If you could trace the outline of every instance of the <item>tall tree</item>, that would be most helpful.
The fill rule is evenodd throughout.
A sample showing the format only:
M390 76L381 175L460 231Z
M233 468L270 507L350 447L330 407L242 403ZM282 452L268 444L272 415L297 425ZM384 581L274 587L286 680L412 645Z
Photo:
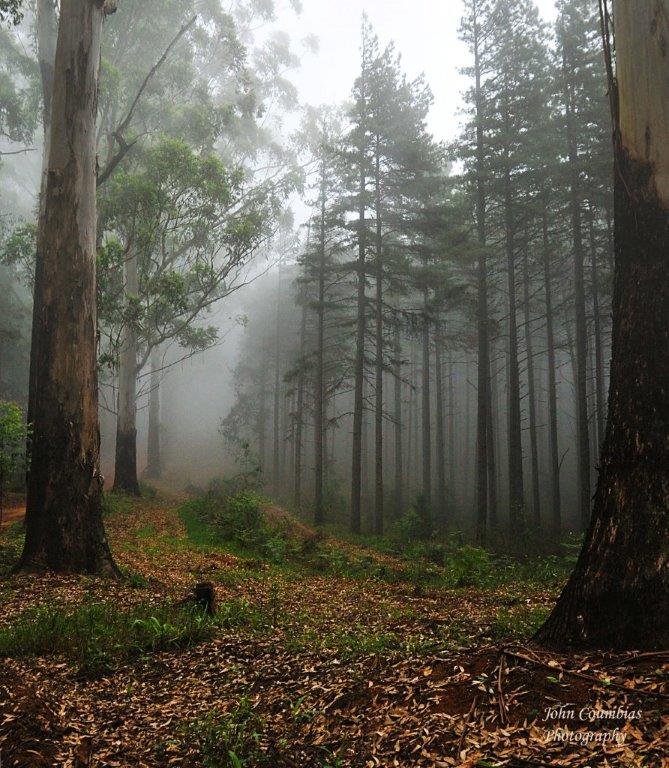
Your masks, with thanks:
M614 72L609 3L602 0L601 7L614 128L615 262L611 380L608 421L592 518L577 565L554 610L536 637L541 642L563 646L627 649L666 648L669 641L669 456L667 437L669 429L669 400L665 389L669 374L668 326L669 310L669 133L669 101L662 85L669 75L666 41L669 37L669 1L641 5L633 0L615 0L615 68Z
M26 538L19 569L48 568L58 571L81 571L114 575L118 573L106 541L101 510L102 481L99 469L99 442L97 386L95 261L96 239L96 163L95 128L102 29L105 14L115 11L115 3L98 0L62 0L54 73L48 177L39 236L40 262L35 279L31 389L33 436L26 516Z

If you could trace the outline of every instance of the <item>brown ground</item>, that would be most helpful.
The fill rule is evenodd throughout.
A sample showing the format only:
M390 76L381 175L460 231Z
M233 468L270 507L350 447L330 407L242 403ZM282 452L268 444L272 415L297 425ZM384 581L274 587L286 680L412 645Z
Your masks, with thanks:
M667 762L666 657L552 656L515 637L493 639L491 632L502 605L510 614L550 606L559 589L515 584L495 592L471 588L430 590L417 596L413 586L290 571L244 560L215 548L192 545L176 512L179 500L160 498L130 504L107 520L110 537L119 564L148 578L148 586L140 589L87 577L13 576L0 582L0 635L29 605L74 606L86 601L113 603L121 608L138 603L163 603L181 598L196 580L214 581L220 602L241 601L262 620L261 625L216 630L212 638L186 649L151 654L118 664L111 673L88 675L66 658L0 658L0 751L2 766L137 767L189 766L199 768L235 767L226 749L215 751L231 733L219 729L209 748L186 724L217 714L219 724L246 696L254 712L238 757L256 752L260 757L241 764L284 768L452 766L594 766L664 768ZM621 743L561 743L550 738L551 725L542 721L548 707L560 705L596 710L641 710L641 717L614 721L559 723L581 734L620 734ZM0 537L0 554L17 547L15 528ZM275 507L272 516L300 528Z

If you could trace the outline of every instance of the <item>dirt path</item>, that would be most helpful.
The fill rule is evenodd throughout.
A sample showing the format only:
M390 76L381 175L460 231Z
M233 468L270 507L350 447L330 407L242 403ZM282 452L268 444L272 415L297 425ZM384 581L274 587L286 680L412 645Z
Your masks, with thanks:
M25 505L18 505L16 506L12 506L7 508L3 511L1 528L3 529L8 527L18 521L22 521L25 516Z

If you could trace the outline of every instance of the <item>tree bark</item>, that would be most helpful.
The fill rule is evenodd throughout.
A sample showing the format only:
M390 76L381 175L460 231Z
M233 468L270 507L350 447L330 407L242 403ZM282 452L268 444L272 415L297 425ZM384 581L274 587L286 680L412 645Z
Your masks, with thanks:
M119 357L119 386L115 462L114 491L140 496L140 492L137 471L137 430L136 426L137 368L138 349L136 329L131 318L124 326ZM131 302L137 300L139 296L138 268L136 251L132 247L125 261L125 298Z
M95 255L96 233L96 181L95 126L104 3L87 0L63 0L55 63L48 173L37 247L41 263L36 275L33 321L34 325L30 387L31 393L33 433L26 516L26 537L19 570L48 569L63 572L84 572L118 576L104 532L101 508L102 480L99 469L98 389L97 384Z
M151 351L151 365L148 430L146 478L161 479L162 473L160 442L160 378L161 360L158 348L154 347Z
M669 429L669 400L666 389L669 378L669 256L669 101L662 86L669 75L666 41L669 37L669 0L643 4L628 0L615 0L617 79L611 75L615 161L615 257L611 378L608 419L592 519L578 563L553 612L536 637L541 642L555 646L638 650L664 648L669 644L669 451L667 437Z

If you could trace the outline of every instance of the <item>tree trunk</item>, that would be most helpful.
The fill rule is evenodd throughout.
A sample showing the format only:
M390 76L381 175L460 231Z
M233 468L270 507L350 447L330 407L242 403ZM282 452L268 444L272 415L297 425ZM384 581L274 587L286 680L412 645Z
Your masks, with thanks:
M547 204L544 197L542 217L543 264L546 313L546 330L548 389L547 393L549 417L548 423L550 464L551 506L551 522L553 537L559 538L561 531L561 503L558 435L558 422L556 376L556 363L552 290L551 281L551 258L548 234L548 215Z
M300 328L300 370L298 374L295 437L294 505L299 510L302 503L302 473L303 451L304 405L304 398L305 382L304 367L307 312L306 304L303 304Z
M315 480L314 503L314 521L317 526L324 524L323 488L324 466L324 433L325 411L324 372L325 317L325 273L326 225L325 221L326 193L325 160L321 166L321 179L320 202L321 206L319 228L319 246L317 314L317 340L314 403L315 413Z
M161 360L158 348L154 347L151 351L151 365L150 388L147 457L147 465L145 474L147 478L158 479L162 476L162 470L160 450L160 378Z
M596 244L594 232L594 213L589 208L589 232L591 259L591 286L593 321L595 363L594 369L595 375L595 381L597 440L596 447L598 453L604 438L605 402L604 369L600 310L599 301L599 281Z
M137 431L136 427L137 365L137 332L130 319L124 326L119 357L119 385L115 464L114 492L128 493L139 496L140 492L137 471ZM136 251L132 247L125 261L125 298L131 302L137 299L139 295L138 268Z
M527 248L523 254L523 291L525 335L527 363L529 414L530 450L532 477L532 512L534 528L538 530L541 522L540 505L540 488L537 427L536 391L532 338L530 303L530 281Z
M357 283L357 314L354 371L354 406L352 444L351 503L351 518L350 525L352 533L360 533L361 529L362 460L362 444L364 393L364 356L366 321L366 290L365 196L366 182L364 166L364 157L360 162L360 172L358 234Z
M444 419L443 357L442 350L441 325L438 316L435 321L435 378L436 400L436 449L437 471L437 513L440 527L445 527L447 522L447 505L446 467L445 444Z
M379 136L376 137L375 170L376 263L375 328L375 345L376 349L375 366L375 492L374 515L374 532L378 535L382 535L384 526L383 440L383 357L384 353L383 332L383 250L382 227Z
M509 517L512 540L517 543L524 526L524 492L520 397L520 384L518 354L518 342L515 267L515 238L512 205L510 171L507 167L505 182L505 232L507 267L509 320L508 361L509 390L508 395L508 463L509 485Z
M564 100L567 125L568 150L570 181L570 198L572 239L574 263L574 279L576 368L577 466L579 497L579 509L582 529L586 530L590 517L591 496L590 481L590 458L587 395L587 332L584 283L584 261L582 237L580 174L578 166L578 147L574 129L574 110L573 87L570 80L567 50L563 47Z
M455 445L455 401L453 375L453 364L452 355L449 350L448 375L448 460L449 480L448 485L450 506L452 510L455 506L456 502L455 482L456 468Z
M95 254L96 232L96 180L95 129L102 26L104 14L103 3L86 0L61 0L61 18L55 62L48 177L37 245L41 264L36 276L33 319L34 327L30 384L33 430L31 463L28 481L25 546L18 567L24 570L48 568L59 572L84 572L118 576L104 532L101 508L102 481L99 469L98 389L97 384Z
M616 29L617 93L611 76L615 124L615 261L613 311L613 338L609 414L592 519L578 563L551 616L536 637L547 645L644 650L669 646L669 515L669 452L668 448L669 406L666 389L669 378L669 354L667 320L669 313L669 103L661 86L669 76L666 41L669 37L669 0L644 5L630 0L617 0L614 4Z
M280 320L281 306L281 296L282 262L279 260L276 313L275 346L273 403L273 437L272 460L272 488L275 495L279 495L281 486L280 467L280 420L281 388L281 324Z
M486 201L484 179L484 155L483 108L481 78L480 47L478 17L475 11L473 22L476 125L476 221L479 249L477 269L477 322L478 344L477 393L476 483L477 539L480 544L485 544L488 519L489 484L489 440L492 434L492 424L490 420L490 366L487 267L486 234Z
M430 374L430 325L428 291L426 287L423 292L423 303L424 311L422 335L422 379L421 383L422 395L422 417L421 421L422 435L422 493L427 509L431 511L432 503L432 461L431 452L432 448L431 431Z
M400 518L403 508L403 447L402 442L403 438L402 389L402 349L399 324L395 324L393 345L394 349L394 441L395 445L394 452L395 474L394 480L395 494L395 517Z

